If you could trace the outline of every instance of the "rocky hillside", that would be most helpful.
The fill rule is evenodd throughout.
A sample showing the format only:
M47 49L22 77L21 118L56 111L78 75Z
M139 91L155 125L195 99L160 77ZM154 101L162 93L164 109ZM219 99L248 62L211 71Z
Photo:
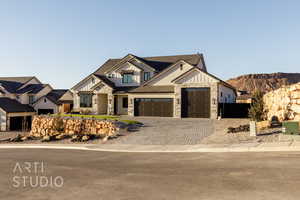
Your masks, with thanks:
M289 85L300 82L300 73L272 73L270 74L251 74L245 75L230 79L227 82L238 89L238 90L242 90L247 91L252 94L255 90L260 90L263 92L269 92L269 91L277 89L283 86Z

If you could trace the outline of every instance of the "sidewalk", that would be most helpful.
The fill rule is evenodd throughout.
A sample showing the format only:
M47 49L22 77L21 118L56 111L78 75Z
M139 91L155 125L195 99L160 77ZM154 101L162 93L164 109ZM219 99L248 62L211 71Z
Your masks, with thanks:
M83 150L98 151L121 152L260 152L283 151L300 151L300 142L280 142L276 143L254 143L232 144L210 144L188 145L124 145L102 144L1 144L0 149L5 149L28 148L37 149L41 148L46 149L56 149Z

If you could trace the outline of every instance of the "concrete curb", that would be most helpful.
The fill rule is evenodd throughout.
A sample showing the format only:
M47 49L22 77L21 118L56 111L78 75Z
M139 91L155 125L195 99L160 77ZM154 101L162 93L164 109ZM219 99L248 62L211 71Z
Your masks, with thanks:
M300 151L300 143L286 142L284 143L261 143L263 144L253 143L228 145L224 144L208 145L113 145L105 144L107 145L85 144L64 145L54 144L16 144L12 145L8 144L1 144L0 149L47 149L70 150L78 150L93 151L116 152L132 152L139 153L137 152L150 153L181 153L185 152L189 153L196 152L208 153L235 152L265 152L288 151Z

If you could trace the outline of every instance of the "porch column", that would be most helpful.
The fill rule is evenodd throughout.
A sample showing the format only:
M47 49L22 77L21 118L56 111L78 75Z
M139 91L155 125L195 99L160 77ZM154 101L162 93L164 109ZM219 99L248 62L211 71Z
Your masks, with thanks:
M107 98L108 96L108 100L107 113L109 115L114 115L114 97L112 93L108 93Z
M134 116L134 97L130 95L128 95L128 116Z

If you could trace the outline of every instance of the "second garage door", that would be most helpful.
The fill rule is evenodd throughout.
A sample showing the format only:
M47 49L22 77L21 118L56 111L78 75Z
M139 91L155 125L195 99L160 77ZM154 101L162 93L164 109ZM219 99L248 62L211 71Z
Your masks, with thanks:
M171 98L135 98L134 103L134 112L135 116L150 116L169 117L173 117L173 99Z
M186 88L182 89L182 117L201 118L210 118L210 88Z
M38 115L50 114L54 114L54 110L52 109L38 109Z

